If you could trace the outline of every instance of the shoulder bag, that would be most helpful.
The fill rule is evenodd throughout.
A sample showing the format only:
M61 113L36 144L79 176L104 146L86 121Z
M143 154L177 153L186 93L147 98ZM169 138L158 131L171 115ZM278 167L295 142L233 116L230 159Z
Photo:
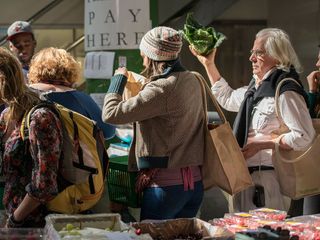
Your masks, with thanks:
M306 151L282 150L279 147L280 136L278 137L275 146L275 150L273 156L273 164L278 177L282 194L286 195L292 199L299 199L308 196L315 195L320 193L320 137L319 133L320 125L320 119L312 119L314 127L316 131L316 136L310 147ZM275 106L276 114L280 122L280 129L283 129L289 130L285 124L280 113L279 104L279 98L280 88L285 81L293 81L299 84L297 81L291 78L284 78L277 86L275 97ZM281 131L284 133L284 130Z
M236 139L233 133L229 123L226 119L221 109L204 78L198 73L194 73L201 84L202 88L203 108L207 125L205 129L205 148L204 161L202 167L202 175L204 187L206 189L216 186L228 193L228 194L233 195L253 185L252 179L248 170L247 165ZM219 123L208 123L207 110L207 104L206 93L208 93L221 120Z

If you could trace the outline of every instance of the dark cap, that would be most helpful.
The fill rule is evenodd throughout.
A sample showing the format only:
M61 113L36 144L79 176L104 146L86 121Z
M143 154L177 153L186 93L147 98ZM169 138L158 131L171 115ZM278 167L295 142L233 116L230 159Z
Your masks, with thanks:
M24 21L17 21L10 25L7 31L7 40L11 40L15 35L22 33L29 33L33 35L33 32L31 26L28 22Z

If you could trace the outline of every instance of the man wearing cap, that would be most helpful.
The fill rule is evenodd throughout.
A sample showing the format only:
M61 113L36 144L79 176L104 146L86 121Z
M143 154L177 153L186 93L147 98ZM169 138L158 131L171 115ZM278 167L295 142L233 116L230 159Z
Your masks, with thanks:
M29 66L30 62L35 50L36 45L36 41L30 24L28 22L22 21L16 21L10 26L9 27L7 31L7 39L9 42L9 48L19 60L21 62L26 83L28 82L27 74L29 70Z

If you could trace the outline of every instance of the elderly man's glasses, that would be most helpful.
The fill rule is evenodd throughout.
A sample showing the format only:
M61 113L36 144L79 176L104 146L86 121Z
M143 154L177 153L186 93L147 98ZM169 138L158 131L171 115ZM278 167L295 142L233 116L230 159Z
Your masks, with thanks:
M250 56L254 55L255 57L259 57L263 56L266 52L263 50L251 50L250 52Z

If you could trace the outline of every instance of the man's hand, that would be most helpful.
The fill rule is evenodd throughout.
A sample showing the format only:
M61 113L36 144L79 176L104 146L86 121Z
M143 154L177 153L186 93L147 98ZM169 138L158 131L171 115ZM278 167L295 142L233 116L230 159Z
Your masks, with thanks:
M247 144L242 148L242 152L244 156L245 160L246 159L250 158L256 154L260 151L266 149L273 149L275 148L275 144L273 140L268 140L264 141L255 141Z
M195 49L194 49L192 45L189 45L189 48L192 54L197 57L201 64L205 66L209 66L209 65L214 63L216 52L216 48L214 48L212 52L205 56L203 56L197 53Z
M310 73L307 77L307 79L309 87L309 91L312 92L317 92L318 88L318 86L320 78L320 71L314 71Z

